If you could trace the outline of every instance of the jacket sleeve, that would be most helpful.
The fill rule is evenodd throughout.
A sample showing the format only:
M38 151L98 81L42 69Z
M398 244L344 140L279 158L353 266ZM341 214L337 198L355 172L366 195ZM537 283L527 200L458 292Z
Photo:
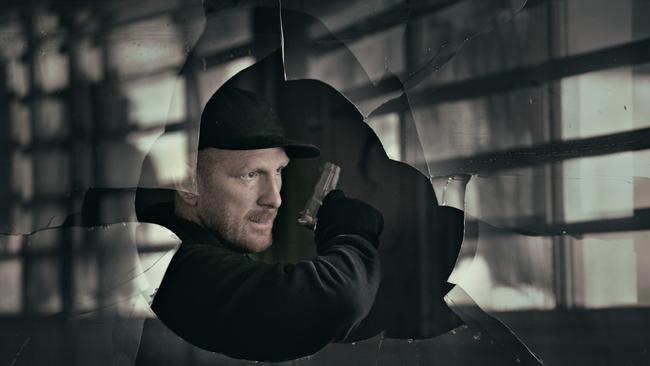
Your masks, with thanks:
M315 259L294 264L280 263L270 264L252 260L244 255L219 246L198 244L182 245L170 264L153 304L153 310L170 329L189 342L206 350L223 353L232 357L255 360L276 361L296 358L312 354L331 342L341 340L368 314L375 298L380 279L379 255L376 248L362 237L355 235L339 235Z

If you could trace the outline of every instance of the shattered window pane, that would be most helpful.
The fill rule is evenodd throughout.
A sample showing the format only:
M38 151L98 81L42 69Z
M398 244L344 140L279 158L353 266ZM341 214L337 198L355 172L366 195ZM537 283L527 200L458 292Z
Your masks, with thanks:
M29 1L0 4L0 177L0 363L9 365L74 364L245 364L273 360L279 364L442 365L641 365L649 362L650 253L649 71L650 2L643 0L461 0L364 0L347 2L174 0L127 3L115 0L98 3ZM226 213L235 212L225 203L233 190L206 195L198 150L207 142L208 126L229 124L228 120L203 121L204 109L217 91L237 87L264 100L287 134L292 140L319 146L320 158L310 160L292 156L277 187L279 206L271 219L273 246L260 253L246 253L242 267L254 262L248 275L235 278L236 271L209 277L226 266L210 263L204 273L176 287L186 304L233 287L232 296L216 296L217 323L193 307L184 322L209 332L232 329L213 349L172 323L154 303L182 270L188 240L168 219L181 217L211 232L231 251L238 242L211 218L183 207L211 203ZM296 219L310 202L322 163L328 161L341 167L336 187L382 211L380 247L346 262L358 264L343 272L315 238L321 235L298 225ZM307 277L333 285L342 279L351 289L367 268L359 263L375 254L382 268L374 291L372 281L355 293L372 293L367 312L342 335L330 336L327 330L346 316L332 316L336 304L294 307L308 302L315 284L293 297L282 297L286 275L301 274L304 266L333 269L332 277ZM237 106L225 114L245 120L256 108ZM224 145L218 133L207 143L233 152L252 149ZM235 175L239 180L265 176L260 169ZM296 338L308 322L331 319ZM270 146L291 154L291 146L274 141ZM262 226L266 215L245 216ZM325 339L304 351L312 336ZM191 270L202 271L201 261L189 261ZM258 268L281 268L260 276ZM368 242L368 232L350 231ZM236 317L238 307L249 311L245 317ZM243 134L267 133L259 127Z

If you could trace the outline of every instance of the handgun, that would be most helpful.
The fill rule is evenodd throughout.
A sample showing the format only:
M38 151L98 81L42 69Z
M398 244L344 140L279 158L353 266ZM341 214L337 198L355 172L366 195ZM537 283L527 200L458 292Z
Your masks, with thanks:
M341 168L338 166L330 162L326 162L322 165L320 178L315 186L313 193L306 203L305 208L299 214L298 223L311 229L315 230L317 218L317 214L324 198L329 192L335 189L338 183Z

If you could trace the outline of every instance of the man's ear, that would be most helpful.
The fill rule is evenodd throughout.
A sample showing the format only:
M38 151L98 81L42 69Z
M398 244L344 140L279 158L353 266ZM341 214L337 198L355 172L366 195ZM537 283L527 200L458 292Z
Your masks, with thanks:
M183 190L177 190L177 194L181 199L184 203L190 206L196 206L196 205L198 201L198 195L197 193Z
M176 178L174 183L177 194L184 203L190 206L196 206L198 199L198 188L196 174L196 153L188 156L183 177Z

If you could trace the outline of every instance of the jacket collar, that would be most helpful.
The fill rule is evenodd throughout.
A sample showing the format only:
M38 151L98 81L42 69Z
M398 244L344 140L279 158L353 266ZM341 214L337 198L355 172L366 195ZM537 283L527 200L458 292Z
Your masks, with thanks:
M139 221L157 224L165 227L172 231L183 243L194 244L210 244L225 247L230 249L225 240L218 234L194 222L178 217L174 214L174 207L173 202L165 202L153 205L149 207L139 215Z

